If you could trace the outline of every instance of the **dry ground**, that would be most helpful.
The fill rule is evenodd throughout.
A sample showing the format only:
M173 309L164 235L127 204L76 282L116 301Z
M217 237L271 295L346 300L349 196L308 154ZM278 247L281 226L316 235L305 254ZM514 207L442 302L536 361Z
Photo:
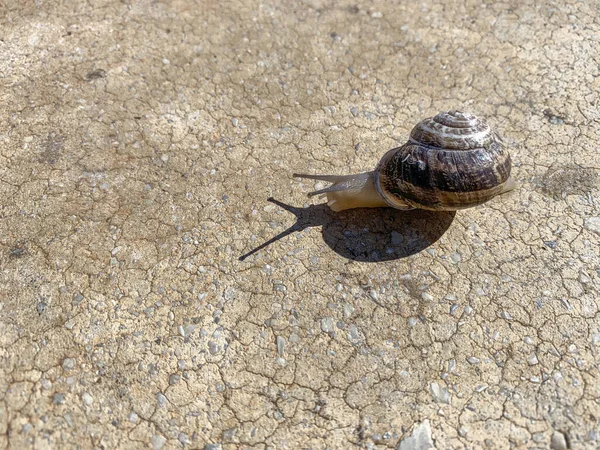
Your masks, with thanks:
M600 446L600 328L599 311L600 29L598 1L433 2L273 1L0 0L0 448L223 448L416 448L416 436L438 448L595 448ZM484 115L509 145L520 189L482 207L453 214L405 213L385 209L334 214L304 196L315 184L293 180L293 171L345 174L370 169L386 150L403 142L416 121L451 107ZM290 227L292 232L241 261L237 258Z

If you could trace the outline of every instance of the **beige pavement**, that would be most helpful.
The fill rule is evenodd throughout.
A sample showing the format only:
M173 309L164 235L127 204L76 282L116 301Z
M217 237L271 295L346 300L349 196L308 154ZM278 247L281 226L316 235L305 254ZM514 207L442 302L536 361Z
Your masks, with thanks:
M600 25L597 1L421 2L273 1L0 1L0 448L213 449L382 448L597 448L600 444L600 186ZM317 184L292 179L292 172L345 174L372 169L383 152L403 142L418 120L453 107L485 116L509 146L520 189L481 207L456 213L404 212L385 209L336 213L305 194ZM286 235L240 261L244 255L291 227Z

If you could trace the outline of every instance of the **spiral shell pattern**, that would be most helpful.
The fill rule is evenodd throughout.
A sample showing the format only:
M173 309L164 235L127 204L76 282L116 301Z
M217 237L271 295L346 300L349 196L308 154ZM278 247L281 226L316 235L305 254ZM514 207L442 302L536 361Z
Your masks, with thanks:
M456 210L470 207L486 202L503 191L504 185L510 177L511 161L510 156L500 138L493 132L485 121L470 114L457 111L448 111L420 121L411 132L408 142L400 147L389 151L381 160L376 170L376 186L379 193L390 206L399 207L403 204L423 209L438 210Z

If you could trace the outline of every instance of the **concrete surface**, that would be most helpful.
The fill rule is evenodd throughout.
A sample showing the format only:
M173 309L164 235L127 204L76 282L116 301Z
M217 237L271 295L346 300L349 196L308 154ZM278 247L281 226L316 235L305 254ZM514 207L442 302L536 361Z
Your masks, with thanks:
M600 27L597 1L479 3L303 1L281 2L3 0L0 11L0 448L274 448L414 448L432 443L438 448L595 448L600 446L600 328L599 313ZM370 169L385 151L403 140L419 119L448 108L461 108L485 116L510 145L520 189L483 207L450 215L386 210L333 213L304 196L315 185L291 179L292 171L346 173ZM239 261L246 254L290 227L288 234Z

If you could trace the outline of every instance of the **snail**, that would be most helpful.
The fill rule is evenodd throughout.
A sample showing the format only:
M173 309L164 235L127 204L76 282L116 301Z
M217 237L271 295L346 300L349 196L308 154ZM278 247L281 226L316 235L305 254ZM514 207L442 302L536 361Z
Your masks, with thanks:
M515 188L516 184L510 175L511 167L511 158L499 136L493 132L485 121L469 113L453 110L422 120L412 129L408 141L400 147L387 151L373 171L351 175L325 175L293 174L294 177L332 182L329 187L308 193L309 197L326 193L329 207L335 211L364 207L390 207L407 210L416 208L429 210L448 211L463 209L482 204Z

